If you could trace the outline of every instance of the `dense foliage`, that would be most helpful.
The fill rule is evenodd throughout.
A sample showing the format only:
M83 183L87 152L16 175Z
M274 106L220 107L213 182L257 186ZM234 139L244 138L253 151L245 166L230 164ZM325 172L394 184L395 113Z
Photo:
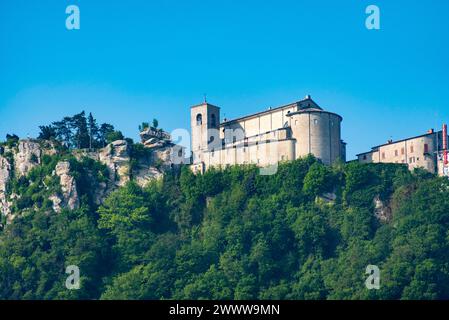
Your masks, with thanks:
M38 201L33 201L34 212L18 218L0 233L0 299L55 299L320 299L449 299L449 181L420 171L410 172L402 165L349 163L326 167L309 157L280 165L277 174L263 177L255 167L231 167L224 170L211 170L203 175L194 175L186 168L178 172L167 173L164 178L143 189L132 182L113 192L98 209L87 197L93 187L87 179L77 179L82 196L86 197L81 209L56 214ZM78 265L81 272L81 289L68 291L64 285L66 277L65 268L69 265ZM381 271L380 290L369 290L365 287L366 265L378 265ZM375 197L391 208L391 217L381 222L374 214ZM103 170L85 162L76 167L79 172ZM34 181L47 175L34 172L29 179ZM31 184L18 186L25 195ZM335 195L335 201L322 196L329 193Z
M113 141L124 139L123 135L120 131L116 131L113 125L105 123L98 125L96 120L90 112L87 118L84 111L71 117L64 117L61 121L56 121L49 125L43 125L39 127L40 131L38 139L47 140L56 140L64 144L66 147L79 149L88 148L100 148Z

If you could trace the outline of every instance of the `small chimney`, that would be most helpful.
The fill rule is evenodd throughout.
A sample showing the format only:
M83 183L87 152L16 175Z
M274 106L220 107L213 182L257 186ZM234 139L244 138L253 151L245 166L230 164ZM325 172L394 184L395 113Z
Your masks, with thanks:
M434 129L432 128L428 130L427 133L429 134L433 134L434 133Z
M393 142L392 138L391 140L390 138L387 142L388 144L392 144Z
M306 95L305 98L306 99L311 99L311 96L310 95Z

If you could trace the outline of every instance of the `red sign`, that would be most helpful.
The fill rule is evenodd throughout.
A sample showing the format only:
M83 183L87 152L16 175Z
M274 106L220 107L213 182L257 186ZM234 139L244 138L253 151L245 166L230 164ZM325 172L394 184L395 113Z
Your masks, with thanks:
M445 123L443 126L443 156L444 162L443 162L446 167L448 163L448 147L447 130L447 126Z

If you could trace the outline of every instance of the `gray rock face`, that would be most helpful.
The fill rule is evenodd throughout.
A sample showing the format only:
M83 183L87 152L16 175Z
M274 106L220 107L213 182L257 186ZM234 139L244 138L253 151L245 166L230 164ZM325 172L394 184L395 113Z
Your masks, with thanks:
M171 138L170 134L164 131L150 127L140 132L141 141L146 147L151 148L157 148L169 145L171 145Z
M130 148L126 140L118 140L113 142L104 148L100 150L99 155L99 161L104 164L109 168L110 172L110 180L113 181L116 186L122 186L126 184L130 179Z
M376 196L373 200L375 208L374 213L377 219L381 221L387 222L391 220L392 216L392 211L390 207L381 200L379 196Z
M77 150L73 152L74 156L80 161L84 156L100 162L108 167L110 175L109 178L110 182L109 185L102 185L100 190L96 190L99 195L105 194L107 195L110 191L116 187L122 186L130 180L131 170L130 164L131 158L130 146L126 140L118 140L109 144L105 147L97 151Z
M11 165L8 160L4 157L0 155L0 214L7 216L10 214L10 204L7 199L6 194L6 188L8 183L11 178Z
M14 153L14 160L15 172L18 177L27 175L26 174L33 168L40 164L41 162L42 151L39 143L28 140L21 140L18 144L18 152Z
M151 181L160 179L163 175L163 173L156 168L154 167L142 167L134 173L134 179L139 186L144 187L148 185Z
M70 163L67 161L60 161L56 166L55 173L58 177L59 175L62 195L57 195L55 194L48 198L53 202L53 210L56 212L61 212L62 208L67 208L71 210L77 209L80 206L78 193L76 187L76 183L74 177L70 175Z
M100 150L73 150L73 155L79 160L86 156L107 166L109 170L109 181L98 183L96 187L92 192L95 203L100 205L103 201L113 190L124 185L133 178L141 186L145 186L152 181L162 178L164 171L177 164L171 156L174 152L173 145L168 142L164 132L160 132L157 138L165 143L151 149L151 154L143 159L134 159L138 164L131 169L131 147L126 140L115 141ZM6 192L8 182L15 176L16 178L25 176L35 167L41 164L43 155L53 155L58 153L56 146L51 141L39 141L29 139L21 140L15 148L6 148L0 156L0 215L6 215L9 222L14 218L11 213L11 207L15 198L20 198L20 195L11 195L8 199ZM60 178L61 194L52 194L49 198L53 203L54 212L60 212L65 208L73 210L80 207L80 201L74 177L70 174L70 162L61 160L55 167L54 174ZM13 154L11 160L4 156L7 151Z

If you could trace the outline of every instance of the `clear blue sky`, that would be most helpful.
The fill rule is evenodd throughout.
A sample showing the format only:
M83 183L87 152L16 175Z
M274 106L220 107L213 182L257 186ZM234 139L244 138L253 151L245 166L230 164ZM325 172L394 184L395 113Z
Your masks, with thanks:
M37 135L39 126L83 110L93 112L99 121L112 123L130 137L137 139L137 127L140 122L157 118L164 129L189 128L189 106L201 102L206 92L209 102L220 106L228 119L298 100L309 94L323 107L343 116L342 134L348 145L348 159L390 138L396 139L420 134L449 120L449 0L416 1L412 0L318 0L264 1L130 0L126 1L74 0L0 0L0 137L13 132L23 137ZM381 11L381 30L375 31L365 29L365 7L370 4L378 5ZM78 5L81 12L81 30L68 31L65 27L65 7L70 4Z

